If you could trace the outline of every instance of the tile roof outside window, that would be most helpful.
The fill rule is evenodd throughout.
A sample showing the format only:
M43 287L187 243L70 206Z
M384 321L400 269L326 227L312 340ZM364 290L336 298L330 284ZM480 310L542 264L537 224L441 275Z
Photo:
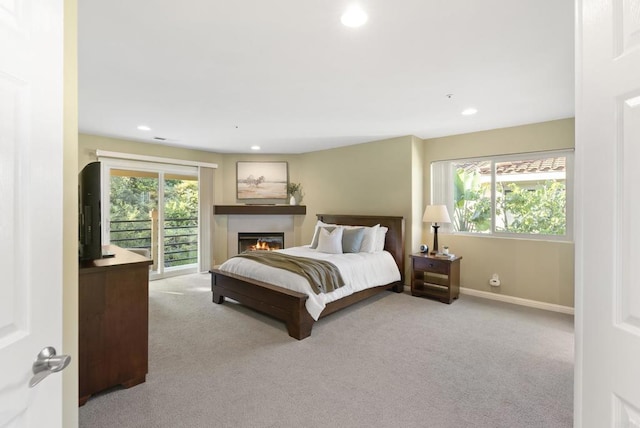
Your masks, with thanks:
M496 162L496 172L498 175L505 174L520 174L548 172L566 172L566 157L554 157L542 159ZM483 175L491 175L491 161L480 162L474 162L476 161L463 164L457 164L456 166L467 171L476 171Z

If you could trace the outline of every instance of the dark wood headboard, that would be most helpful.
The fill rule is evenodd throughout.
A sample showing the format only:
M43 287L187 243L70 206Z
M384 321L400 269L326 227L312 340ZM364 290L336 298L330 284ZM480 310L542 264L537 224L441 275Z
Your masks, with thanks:
M405 222L403 217L395 216L348 215L322 214L317 214L317 219L325 223L348 225L375 226L377 223L389 229L386 236L384 249L392 255L400 271L402 285L404 281L405 272L404 268L405 258Z

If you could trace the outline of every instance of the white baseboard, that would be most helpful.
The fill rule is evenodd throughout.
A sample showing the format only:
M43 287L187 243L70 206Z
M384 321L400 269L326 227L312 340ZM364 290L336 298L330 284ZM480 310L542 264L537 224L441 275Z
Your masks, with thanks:
M461 287L460 289L460 293L478 297L510 303L540 309L567 314L574 315L574 308L560 305L526 299L494 293Z

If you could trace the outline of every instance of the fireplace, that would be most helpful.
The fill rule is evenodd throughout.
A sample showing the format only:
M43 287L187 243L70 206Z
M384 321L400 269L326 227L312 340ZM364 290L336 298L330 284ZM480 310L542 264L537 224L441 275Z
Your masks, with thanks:
M227 257L231 257L245 250L241 248L239 236L244 236L249 235L254 238L250 245L256 245L258 237L262 238L276 235L281 240L281 248L285 248L285 244L290 245L296 241L294 221L294 215L228 215L227 246ZM284 238L280 237L284 234Z
M284 248L284 232L260 232L250 233L238 232L238 253L242 253L246 251L259 250L275 250Z

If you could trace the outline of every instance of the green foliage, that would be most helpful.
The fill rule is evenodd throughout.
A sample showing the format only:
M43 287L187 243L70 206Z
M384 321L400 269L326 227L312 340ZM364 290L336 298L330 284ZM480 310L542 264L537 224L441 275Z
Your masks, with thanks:
M554 235L562 235L566 233L566 187L564 182L550 180L531 188L520 187L517 183L500 184L499 188L500 192L496 199L496 204L503 223L499 230L507 232L520 233Z
M198 189L196 181L173 180L165 180L165 266L175 266L197 262L197 233L198 203Z
M302 200L304 196L302 185L299 183L290 182L287 186L287 191L288 195L293 196L299 204Z
M158 178L143 177L112 176L110 181L111 189L110 199L111 237L112 241L125 248L151 248L151 231L152 223L150 217L151 211L158 208ZM197 259L197 246L198 188L197 181L189 181L174 179L167 179L164 186L165 220L164 230L165 234L164 246L165 256L165 266L175 266L183 264L195 263Z
M454 212L453 227L455 231L482 232L488 231L491 226L491 199L485 195L490 191L489 185L480 182L480 173L468 172L461 168L457 170L454 179Z
M497 183L497 189L495 213L496 219L496 231L527 234L562 235L566 234L566 187L563 181L551 180L531 186L523 187L514 182L506 183ZM491 214L490 184L481 182L479 173L458 168L454 178L454 211L453 226L455 231L480 232L490 231L491 226Z
M110 200L110 212L111 220L148 220L150 211L157 206L157 185L158 181L156 178L136 177L112 176L110 182L111 187Z
M196 181L172 180L165 180L165 216L167 219L182 218L197 218L198 214L198 189Z

